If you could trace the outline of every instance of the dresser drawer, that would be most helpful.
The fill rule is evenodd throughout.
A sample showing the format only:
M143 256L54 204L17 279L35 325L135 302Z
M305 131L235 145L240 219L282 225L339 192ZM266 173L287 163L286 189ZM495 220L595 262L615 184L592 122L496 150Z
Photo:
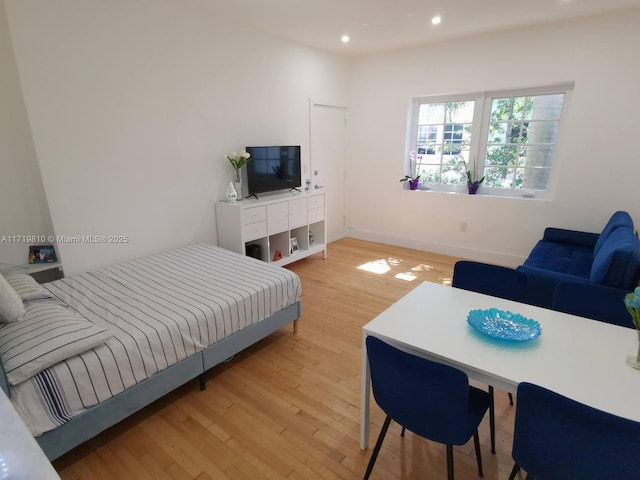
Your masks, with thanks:
M266 206L259 206L255 207L249 208L242 210L242 217L241 219L242 225L246 225L267 220L266 219Z
M318 208L323 207L324 207L324 194L320 194L322 195L316 195L308 198L308 206L309 210Z
M324 207L320 207L322 208L317 208L309 209L308 214L308 223L313 223L324 220Z
M245 242L257 239L263 237L267 236L267 224L265 220L260 222L253 223L246 225L242 225L242 236Z

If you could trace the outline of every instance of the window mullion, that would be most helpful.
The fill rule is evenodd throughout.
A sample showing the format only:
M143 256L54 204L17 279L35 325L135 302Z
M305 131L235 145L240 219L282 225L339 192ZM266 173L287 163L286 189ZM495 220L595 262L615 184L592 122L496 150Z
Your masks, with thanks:
M409 150L417 153L418 143L418 131L419 109L419 102L414 102L412 112L410 124L410 132L408 141L410 146L411 146ZM406 155L405 162L405 174L407 173L410 175L415 175L416 173L411 171L410 155ZM416 158L416 166L415 164L416 172L418 169L418 163Z

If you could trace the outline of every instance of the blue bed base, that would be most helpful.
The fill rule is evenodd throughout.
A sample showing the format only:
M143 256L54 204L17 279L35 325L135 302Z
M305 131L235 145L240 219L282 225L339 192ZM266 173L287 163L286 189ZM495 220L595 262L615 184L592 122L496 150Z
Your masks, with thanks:
M93 437L194 378L199 377L204 388L204 373L208 370L288 324L298 319L301 315L301 300L293 305L273 315L222 340L139 383L119 394L101 403L90 408L63 425L36 438L37 441L49 460L53 460ZM0 360L0 386L9 396L9 390L4 370Z

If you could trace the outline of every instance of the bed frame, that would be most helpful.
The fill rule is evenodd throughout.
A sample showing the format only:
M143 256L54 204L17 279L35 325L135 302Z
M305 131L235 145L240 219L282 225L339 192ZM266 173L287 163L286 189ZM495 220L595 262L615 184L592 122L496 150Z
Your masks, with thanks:
M301 300L289 307L220 341L139 383L115 396L88 409L63 425L36 438L37 441L49 460L54 460L70 450L93 437L180 386L199 376L201 390L205 388L205 372L291 322L295 333L297 329L297 320L301 315ZM9 397L10 393L4 370L0 359L0 386Z

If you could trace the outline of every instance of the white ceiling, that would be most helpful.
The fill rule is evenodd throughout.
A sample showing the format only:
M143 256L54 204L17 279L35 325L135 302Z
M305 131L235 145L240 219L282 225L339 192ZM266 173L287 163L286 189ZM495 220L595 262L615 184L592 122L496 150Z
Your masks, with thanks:
M640 7L640 0L283 0L198 0L201 5L223 18L293 42L349 56L360 55L450 39L480 33L507 29L588 15L592 15L630 7ZM435 15L442 16L442 23L435 27L431 25L431 18ZM346 33L352 38L348 44L341 44L340 37Z

